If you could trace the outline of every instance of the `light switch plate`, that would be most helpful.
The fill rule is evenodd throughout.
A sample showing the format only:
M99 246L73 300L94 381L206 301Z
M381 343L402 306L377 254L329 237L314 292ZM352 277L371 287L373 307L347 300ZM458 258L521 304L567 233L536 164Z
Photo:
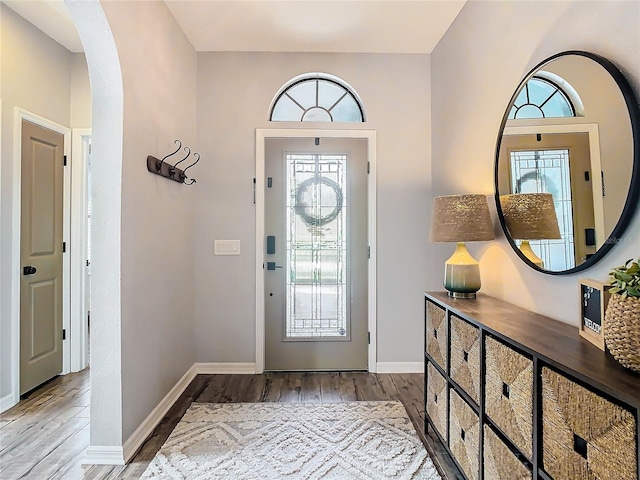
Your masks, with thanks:
M214 255L240 255L240 240L214 240Z

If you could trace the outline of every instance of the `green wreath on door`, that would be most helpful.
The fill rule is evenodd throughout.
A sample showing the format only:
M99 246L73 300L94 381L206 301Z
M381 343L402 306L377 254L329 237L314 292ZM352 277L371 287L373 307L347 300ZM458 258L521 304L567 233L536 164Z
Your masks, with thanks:
M295 212L302 220L306 225L319 227L328 224L337 218L341 212L343 204L343 195L342 190L338 184L333 180L327 177L321 176L314 176L300 183L296 191L296 197ZM308 212L313 207L309 205L303 200L303 196L309 188L315 185L319 186L323 184L331 188L335 192L336 202L334 208L328 215L320 216Z

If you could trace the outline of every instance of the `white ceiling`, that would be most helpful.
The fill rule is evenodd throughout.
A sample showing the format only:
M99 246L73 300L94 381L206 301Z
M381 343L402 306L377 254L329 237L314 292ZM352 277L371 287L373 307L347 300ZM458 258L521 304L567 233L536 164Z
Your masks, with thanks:
M431 53L467 0L279 0L164 0L169 9L197 51L235 51L389 53ZM72 52L82 51L80 40L62 0L0 0Z

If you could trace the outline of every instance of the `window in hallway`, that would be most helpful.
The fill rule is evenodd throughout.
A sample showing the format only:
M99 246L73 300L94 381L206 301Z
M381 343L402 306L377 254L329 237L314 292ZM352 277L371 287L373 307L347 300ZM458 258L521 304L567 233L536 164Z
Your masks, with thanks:
M275 96L270 111L270 121L336 122L365 122L365 117L363 107L357 94L346 82L332 75L320 73L312 73L296 77L285 84Z
M539 76L534 76L527 82L518 95L509 114L509 119L548 118L576 117L576 109L573 104L568 93L563 90L559 85L550 79ZM567 83L558 77L557 81Z

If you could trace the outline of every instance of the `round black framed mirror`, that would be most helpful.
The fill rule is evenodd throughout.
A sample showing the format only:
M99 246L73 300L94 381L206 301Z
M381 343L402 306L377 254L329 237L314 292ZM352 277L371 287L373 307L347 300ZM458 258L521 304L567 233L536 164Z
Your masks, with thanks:
M566 51L550 57L533 68L519 84L510 100L502 120L496 144L494 182L497 211L502 228L511 246L522 260L536 270L554 275L575 273L594 265L621 239L637 208L640 195L640 110L631 85L615 65L599 55L581 51Z

